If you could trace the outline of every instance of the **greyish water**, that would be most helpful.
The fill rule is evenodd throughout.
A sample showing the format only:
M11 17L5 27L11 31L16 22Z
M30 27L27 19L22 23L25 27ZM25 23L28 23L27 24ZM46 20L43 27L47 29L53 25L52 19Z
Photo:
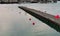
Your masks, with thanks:
M51 5L52 3L51 4L46 4L46 5L44 4L42 5L42 4L40 5L38 2L37 4L31 4L29 3L29 4L25 4L25 5L24 4L0 4L0 36L60 36L60 33L55 30L44 23L38 20L39 20L34 17L28 14L29 14L24 11L23 10L18 8L18 6L26 6L26 7L31 7L31 8L37 9L37 10L40 10L40 6L42 6L41 9L42 12L44 10L45 11L45 9L50 9L53 10L52 8L48 8L49 7L49 5ZM55 9L58 8L56 11L59 11L60 9L58 7L60 6L59 4L56 5L54 4L55 6L58 6ZM52 15L55 15L55 13L58 13L59 14L60 12L54 12L54 13L51 11L53 14ZM45 6L48 5L48 7L45 8L42 8L43 7L43 5L45 5ZM34 21L35 25L32 25ZM51 14L50 12L46 12ZM31 20L28 19L31 18ZM39 6L38 8L37 5ZM50 6L51 7L54 5ZM46 10L49 11L49 10ZM53 7L54 8L54 7Z

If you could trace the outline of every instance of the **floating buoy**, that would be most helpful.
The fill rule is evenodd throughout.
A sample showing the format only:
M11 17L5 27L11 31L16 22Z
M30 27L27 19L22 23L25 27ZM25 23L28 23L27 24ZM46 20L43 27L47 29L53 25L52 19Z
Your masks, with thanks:
M33 25L35 25L34 21L32 24Z
M53 16L57 19L59 19L60 18L59 15Z
M31 18L28 19L31 20Z

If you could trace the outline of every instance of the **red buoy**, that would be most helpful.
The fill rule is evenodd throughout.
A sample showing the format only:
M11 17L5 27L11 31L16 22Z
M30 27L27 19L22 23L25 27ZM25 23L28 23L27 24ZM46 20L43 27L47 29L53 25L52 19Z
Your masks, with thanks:
M56 15L55 18L58 19L60 18L60 16L58 15Z
M34 21L32 24L33 25L35 25Z
M31 18L28 19L31 20Z

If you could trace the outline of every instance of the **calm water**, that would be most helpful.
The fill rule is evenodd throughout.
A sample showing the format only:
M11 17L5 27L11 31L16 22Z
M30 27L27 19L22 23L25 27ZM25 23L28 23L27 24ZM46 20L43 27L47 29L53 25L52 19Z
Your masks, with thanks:
M44 23L40 21L34 17L30 15L24 11L18 8L18 6L23 6L23 5L24 4L19 5L21 4L0 4L0 36L60 36L60 33L56 31L55 30ZM35 6L33 7L32 3L31 5L30 3L30 7L38 10L40 10ZM25 6L29 7L29 4L25 4L24 6ZM32 25L33 21L35 24L36 25ZM41 6L46 5L44 4L42 5L41 3ZM31 21L28 19L31 18ZM36 5L35 3L34 5ZM39 3L38 2L38 4L39 4ZM54 3L54 5L55 5L55 4ZM52 4L52 6L53 6L53 5ZM59 6L60 6L60 5L59 4ZM37 8L34 8L35 7ZM42 8L42 10L43 10L43 9ZM49 11L49 13L50 13L50 12ZM53 13L53 15L54 15L54 14Z

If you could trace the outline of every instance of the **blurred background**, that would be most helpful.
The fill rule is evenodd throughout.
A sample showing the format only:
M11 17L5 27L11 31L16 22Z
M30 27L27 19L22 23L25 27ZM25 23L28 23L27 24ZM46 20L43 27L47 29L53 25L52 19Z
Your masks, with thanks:
M60 0L4 0L0 0L0 3L22 3L26 2L33 3L39 3L37 2L44 3L52 2L56 3L58 1L60 1Z

